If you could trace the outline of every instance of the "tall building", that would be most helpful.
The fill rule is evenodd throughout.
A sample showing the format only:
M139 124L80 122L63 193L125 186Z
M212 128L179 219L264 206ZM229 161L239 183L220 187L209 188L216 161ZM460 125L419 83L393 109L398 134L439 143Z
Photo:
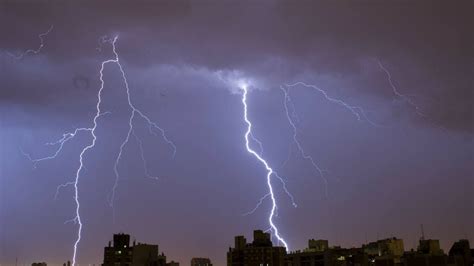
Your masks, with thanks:
M453 244L449 251L449 254L450 264L453 264L461 266L470 266L474 265L474 261L472 255L472 250L470 249L470 245L468 240L463 239L458 241Z
M104 248L104 257L103 266L130 266L132 262L132 247L129 246L130 240L130 235L121 233L119 234L114 234L113 239L113 246L110 240L108 246Z
M235 236L235 248L230 247L227 253L227 266L285 266L285 261L286 251L284 247L274 246L271 241L269 233L266 233L261 230L254 230L254 239L252 243L247 243L244 236Z
M212 266L211 260L208 258L192 258L191 261L191 266Z
M113 235L113 246L110 240L108 246L104 248L104 258L102 266L165 266L169 265L176 266L180 264L166 264L166 257L163 253L159 254L159 250L158 245L154 245L134 242L130 246L130 235L121 233Z

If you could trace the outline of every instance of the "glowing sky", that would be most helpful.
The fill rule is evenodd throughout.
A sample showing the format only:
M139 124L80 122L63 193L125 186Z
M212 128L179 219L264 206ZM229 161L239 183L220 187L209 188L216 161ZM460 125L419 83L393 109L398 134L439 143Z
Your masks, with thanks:
M145 1L139 5L124 1L82 2L78 4L53 2L1 1L0 11L0 264L11 265L17 256L20 263L46 261L54 265L70 259L77 229L76 225L64 222L74 217L73 187L62 188L55 200L56 187L74 178L80 151L91 139L84 133L66 144L58 158L33 165L22 153L21 149L36 158L50 155L55 148L42 144L60 139L62 134L80 127L90 127L95 114L101 62L114 57L110 45L102 37L120 35L117 45L134 105L159 124L177 147L176 157L164 138L150 134L143 121L137 121L136 134L140 136L149 174L158 178L147 178L138 143L133 139L124 147L115 202L115 216L109 205L110 193L115 181L114 165L120 145L127 134L130 111L120 69L112 64L105 69L102 109L111 113L102 117L96 132L98 139L93 151L88 152L80 185L82 218L85 225L78 255L81 264L102 262L103 248L115 232L127 232L141 242L157 243L169 258L187 265L191 257L209 257L218 265L224 265L226 251L238 234L250 235L253 229L267 229L271 201L266 199L254 213L245 216L268 191L263 165L246 151L244 135L247 129L244 119L240 92L234 81L244 79L249 82L248 115L253 124L252 133L262 142L264 157L284 179L298 206L294 208L279 181L274 181L279 213L273 220L292 249L304 249L308 238L323 238L335 245L351 246L381 238L395 236L405 239L405 248L414 247L419 236L419 225L423 222L427 237L440 239L445 250L455 240L462 238L473 240L473 122L472 28L472 1L424 1L344 2L292 1L233 2ZM364 109L371 122L357 119L350 110L328 100L319 92L304 86L291 87L291 99L297 113L298 138L307 153L325 170L327 183L298 152L293 142L293 130L287 119L281 85L299 82L317 85L331 97ZM54 26L45 39L40 53L29 53L19 60L13 56L40 46L39 34ZM379 62L390 72L393 89ZM425 116L420 116L411 101L417 105ZM409 101L395 92L408 96Z

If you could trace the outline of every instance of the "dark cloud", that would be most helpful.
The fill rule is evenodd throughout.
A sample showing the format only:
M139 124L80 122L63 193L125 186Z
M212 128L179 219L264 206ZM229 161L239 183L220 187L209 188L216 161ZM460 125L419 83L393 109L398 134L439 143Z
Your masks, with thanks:
M263 2L257 3L226 1L221 3L209 2L200 3L184 1L145 1L140 6L127 1L112 1L72 3L44 2L2 2L2 25L0 31L2 36L8 36L0 47L3 51L16 51L37 45L36 35L54 24L54 30L47 38L44 53L52 65L69 65L85 58L96 60L107 55L107 51L100 53L95 48L99 47L98 40L102 35L120 34L119 50L128 66L145 69L150 66L162 64L174 64L214 70L239 70L267 80L274 86L279 83L293 80L304 72L309 76L329 75L343 83L351 81L355 90L391 100L394 96L390 90L374 86L374 80L383 80L385 74L375 72L354 82L353 76L359 75L364 67L360 61L376 58L385 62L392 69L398 71L394 78L406 88L406 93L433 100L424 103L433 120L449 128L472 131L472 115L470 103L472 96L472 34L467 26L473 21L468 11L473 5L467 1L460 1L455 4L445 4L441 1L412 3L401 1L395 1L387 3L357 2L352 3L303 1L296 3L288 1ZM27 87L8 88L4 85L2 100L9 99L9 94L32 95ZM5 68L11 68L14 62L3 63ZM74 72L67 75L82 75Z

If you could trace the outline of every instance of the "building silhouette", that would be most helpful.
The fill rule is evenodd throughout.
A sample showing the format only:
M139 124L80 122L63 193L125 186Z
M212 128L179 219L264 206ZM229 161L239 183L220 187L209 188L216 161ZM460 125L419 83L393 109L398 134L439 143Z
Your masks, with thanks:
M285 262L287 266L298 266L302 265L309 266L319 266L332 265L336 266L355 265L368 265L368 256L362 248L351 248L347 249L337 246L333 247L329 247L327 240L314 240L312 239L308 241L308 248L306 248L302 251L294 251L286 255ZM316 246L315 243L319 243Z
M468 240L463 239L456 242L453 245L449 251L449 254L450 264L453 264L461 266L470 266L474 264L473 258L474 254L474 249L470 249L470 245Z
M191 266L212 266L211 260L208 258L192 258L191 261Z
M284 247L277 246L273 246L270 238L270 234L266 233L261 230L254 230L254 239L252 243L247 243L244 236L235 236L235 247L233 248L229 247L227 254L227 266L232 266L285 266L285 259L286 251Z
M423 238L419 240L419 244L417 249L418 253L425 254L433 255L437 255L444 254L443 250L440 247L440 245L439 240L429 239L425 239Z
M227 251L227 266L330 266L474 266L474 250L470 246L468 240L460 240L454 243L447 254L440 248L439 240L421 237L416 250L404 251L404 240L395 237L379 240L365 244L360 247L344 248L337 246L329 246L328 240L316 239L308 239L308 246L302 250L294 251L287 253L283 247L273 247L269 234L257 229L254 233L254 241L248 244L244 236L236 236L234 246Z
M108 246L104 248L104 257L103 266L116 266L114 265L123 266L127 266L131 265L132 261L132 249L129 245L130 241L130 236L126 234L114 234L113 239L113 244L112 246L110 240Z
M317 240L311 239L309 240L308 241L308 246L307 251L312 251L321 252L327 250L329 246L328 241L329 240Z
M166 264L166 257L163 253L159 255L159 250L158 245L154 245L134 242L130 246L130 235L121 233L119 234L114 234L113 239L113 244L110 240L108 246L104 248L104 258L102 266L174 266L179 266L174 262Z
M405 252L403 240L394 237L370 242L359 247L343 248L339 246L330 246L328 240L320 239L309 239L307 247L303 249L287 253L286 248L279 246L274 246L271 240L271 234L256 229L253 233L253 241L249 244L244 236L235 236L234 241L234 247L229 247L227 254L227 266L234 266L474 266L474 249L471 248L468 240L462 239L454 243L447 254L441 249L439 239L425 239L423 232L416 248ZM113 235L113 239L104 249L104 257L102 266L179 266L178 262L172 261L168 262L166 257L163 253L159 254L159 245L141 243L134 241L130 246L130 235L121 233ZM191 259L191 266L212 266L211 260L207 258L196 257ZM31 266L47 266L46 262L34 262ZM69 261L62 266L71 266Z

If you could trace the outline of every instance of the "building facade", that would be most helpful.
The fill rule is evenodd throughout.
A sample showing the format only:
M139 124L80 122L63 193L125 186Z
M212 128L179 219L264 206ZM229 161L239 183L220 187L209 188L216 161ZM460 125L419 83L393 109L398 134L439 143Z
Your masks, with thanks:
M247 243L244 236L239 236L235 237L235 248L230 247L227 253L227 266L285 266L285 261L286 251L284 247L274 246L273 245L270 238L270 234L259 230L254 230L254 239L252 243Z
M191 261L191 266L212 266L211 260L208 258L192 258Z
M158 245L154 245L134 242L130 246L130 236L127 234L115 234L113 237L113 243L109 241L108 246L104 248L104 258L102 266L164 266L171 265L173 266L180 265L175 263L169 264L166 263L166 257L163 253L159 255L159 250Z

